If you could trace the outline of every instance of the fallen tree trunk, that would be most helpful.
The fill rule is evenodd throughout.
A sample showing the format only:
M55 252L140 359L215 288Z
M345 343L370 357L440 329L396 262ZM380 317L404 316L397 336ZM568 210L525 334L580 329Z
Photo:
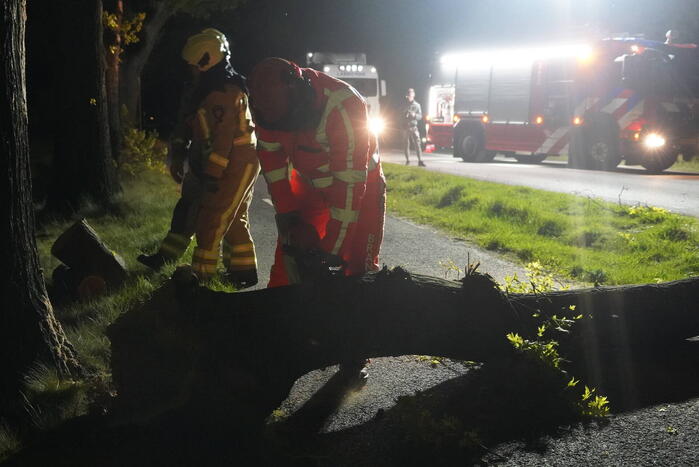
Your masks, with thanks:
M699 332L699 278L654 285L588 289L533 295L503 295L489 276L473 275L458 282L411 274L399 269L352 277L310 284L234 294L215 292L196 285L187 274L162 286L142 308L126 313L110 327L113 377L121 407L146 417L174 408L185 408L193 413L218 414L251 423L259 423L286 398L295 380L309 371L356 358L424 354L485 362L513 355L505 334L512 331L532 337L541 319L532 315L585 316L561 345L565 355L578 362L576 377L594 377L610 360L608 354L622 348L624 357L633 358L639 348L680 343Z

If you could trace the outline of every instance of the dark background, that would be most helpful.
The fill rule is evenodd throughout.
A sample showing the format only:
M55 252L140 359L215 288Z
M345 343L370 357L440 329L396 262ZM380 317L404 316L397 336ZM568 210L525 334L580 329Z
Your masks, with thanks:
M699 41L699 0L479 0L248 0L244 6L233 12L217 15L207 20L197 20L185 15L177 15L167 24L142 77L144 123L166 136L173 124L185 70L180 51L187 37L205 27L216 27L226 34L231 44L233 65L245 75L257 61L267 56L279 56L303 62L307 51L346 52L366 52L369 63L375 65L387 83L388 95L383 104L383 112L389 112L401 103L407 87L415 87L418 101L424 103L430 72L438 55L446 51L481 47L508 46L584 37L591 34L644 33L648 38L662 40L667 29L681 31L684 41ZM51 93L61 91L53 89L42 65L49 57L71 52L51 48L50 19L38 0L29 0L28 29L28 67L30 114L36 131L41 131L42 118L50 111Z

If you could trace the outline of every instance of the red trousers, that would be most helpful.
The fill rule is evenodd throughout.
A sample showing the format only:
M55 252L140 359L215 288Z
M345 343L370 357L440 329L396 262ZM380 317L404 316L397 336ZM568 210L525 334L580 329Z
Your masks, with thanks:
M348 245L340 255L346 263L345 275L353 275L362 274L367 271L379 269L379 253L383 235L385 217L386 189L385 179L380 164L368 173L366 189L361 205L357 222L348 231ZM326 226L330 218L330 211L322 191L316 189L304 182L301 176L294 169L290 181L293 194L298 200L300 215L305 222L314 226L321 239L325 234ZM275 261L272 267L268 287L284 286L289 284L280 241L278 240L275 255Z

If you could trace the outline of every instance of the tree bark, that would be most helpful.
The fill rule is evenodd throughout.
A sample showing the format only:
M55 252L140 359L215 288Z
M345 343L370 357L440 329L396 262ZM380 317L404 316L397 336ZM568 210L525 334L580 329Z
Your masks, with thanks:
M52 364L65 376L80 371L74 352L53 312L46 290L36 248L34 219L31 195L31 181L28 148L28 130L25 75L25 38L26 0L5 0L0 5L0 43L3 60L0 72L0 151L4 193L2 207L5 252L1 278L3 303L0 315L0 414L7 415L16 411L22 385L22 375L39 360Z
M57 17L61 19L57 37L58 49L65 52L56 57L56 123L55 128L54 175L51 200L54 204L64 204L75 207L87 197L100 204L108 205L119 190L119 186L116 176L116 166L111 154L111 149L105 79L105 51L103 41L102 0L83 1L68 0L52 6L58 10Z
M119 86L120 64L121 56L122 38L120 32L115 31L113 41L114 50L106 50L107 61L106 72L107 104L108 108L110 137L112 157L118 163L120 159L121 145L121 134ZM123 19L124 9L123 0L115 0L114 5L115 13L120 24Z
M141 75L160 36L162 29L168 20L176 11L175 7L168 8L167 1L163 0L155 2L153 11L149 13L144 24L142 38L138 45L128 52L122 65L121 102L126 108L132 125L141 127Z
M562 354L581 363L572 374L590 384L606 383L595 377L614 369L616 360L609 355L622 349L625 366L646 358L643 348L674 348L699 332L699 278L659 285L579 290L538 295L503 295L488 276L472 275L460 283L406 273L402 270L384 271L359 277L244 293L226 294L186 284L189 279L169 282L142 309L125 314L107 331L112 343L112 366L114 380L122 406L150 414L184 406L193 413L232 413L249 423L259 423L286 398L294 381L311 370L358 358L423 354L486 362L512 355L512 347L504 336L511 331L533 339L541 320L532 314L567 316L585 315L574 327L570 337L561 339ZM586 355L592 355L593 369L588 369Z

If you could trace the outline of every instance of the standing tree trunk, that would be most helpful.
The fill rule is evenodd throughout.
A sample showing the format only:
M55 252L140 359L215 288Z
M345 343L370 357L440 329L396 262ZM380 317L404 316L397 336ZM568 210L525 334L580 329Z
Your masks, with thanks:
M171 5L168 7L166 0L162 0L155 3L153 10L148 16L143 28L143 34L137 49L127 55L122 68L121 95L121 102L128 110L128 117L133 125L139 127L141 126L141 75L159 37L162 29L168 20L176 12L176 7Z
M120 114L119 81L122 40L121 34L118 30L114 32L113 42L106 52L107 56L106 79L107 99L112 157L118 163L120 159L121 143L121 133ZM123 20L124 9L123 0L117 0L114 3L114 9L119 25Z
M0 5L0 42L2 61L0 73L0 165L2 169L4 200L2 210L5 252L5 263L2 269L2 306L0 313L0 414L6 415L12 413L19 396L22 375L38 360L53 364L65 375L80 371L72 348L67 340L60 324L55 318L46 290L36 248L34 218L32 207L30 169L28 149L28 128L25 75L25 42L26 0L4 0Z
M54 67L56 78L56 116L53 182L51 202L76 206L85 198L90 198L99 204L108 205L119 188L114 161L111 154L108 112L105 79L105 52L103 40L102 1L65 0L54 4L59 26L56 36L56 49L64 51L57 55Z

